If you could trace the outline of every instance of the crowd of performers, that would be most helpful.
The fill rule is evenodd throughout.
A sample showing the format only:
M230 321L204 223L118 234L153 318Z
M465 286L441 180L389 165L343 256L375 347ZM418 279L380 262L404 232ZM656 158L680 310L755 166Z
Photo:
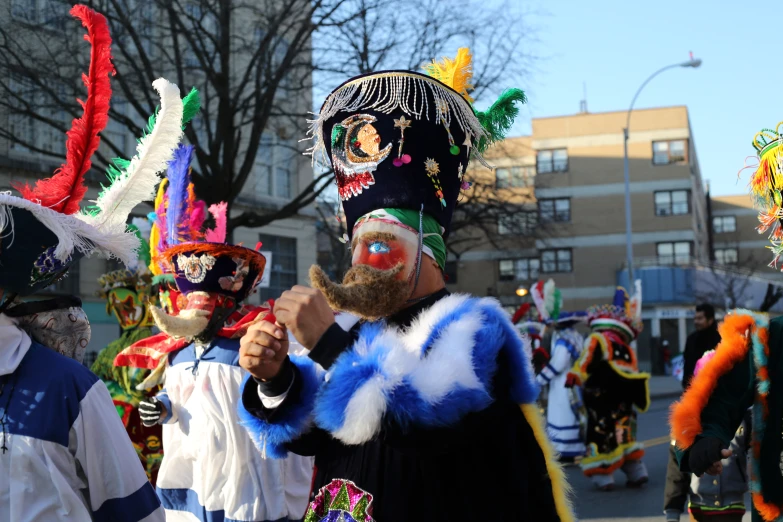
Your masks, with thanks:
M649 405L649 375L639 371L635 350L630 346L642 330L641 313L641 284L637 280L634 295L630 297L624 288L617 288L612 304L592 307L585 312L565 312L562 307L562 297L553 280L537 282L530 290L536 312L532 320L522 320L529 314L527 305L522 305L512 319L532 340L532 356L537 382L547 393L541 396L546 415L547 433L562 462L578 462L584 472L601 491L614 490L614 472L620 470L625 474L627 487L640 487L649 480L643 460L644 446L636 440L636 412L645 412Z

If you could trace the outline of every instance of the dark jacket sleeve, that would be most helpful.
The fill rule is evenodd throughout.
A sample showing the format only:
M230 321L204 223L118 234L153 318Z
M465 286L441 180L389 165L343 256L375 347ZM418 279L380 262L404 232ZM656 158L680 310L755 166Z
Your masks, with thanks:
M728 448L736 432L743 420L747 409L752 405L754 396L754 383L753 366L751 360L753 351L749 350L747 356L719 379L715 390L701 414L702 433L696 439L694 446L703 438L713 437L719 440L722 448ZM691 471L689 464L690 449L684 451L678 448L677 452L681 470L687 472Z
M687 337L685 349L683 355L683 376L682 383L683 389L687 389L688 386L693 376L696 364L700 356L694 356L697 350L696 346L695 335L692 334Z

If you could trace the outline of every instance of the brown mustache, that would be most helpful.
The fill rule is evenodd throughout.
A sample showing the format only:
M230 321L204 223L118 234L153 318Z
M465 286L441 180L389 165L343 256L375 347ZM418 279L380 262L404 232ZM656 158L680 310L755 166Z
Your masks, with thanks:
M387 316L399 310L407 300L411 291L407 280L398 280L397 277L404 267L402 263L390 270L381 270L365 265L357 265L348 270L341 285L331 281L326 273L317 265L313 265L309 272L312 287L322 292L332 309L357 315L368 321L373 321Z

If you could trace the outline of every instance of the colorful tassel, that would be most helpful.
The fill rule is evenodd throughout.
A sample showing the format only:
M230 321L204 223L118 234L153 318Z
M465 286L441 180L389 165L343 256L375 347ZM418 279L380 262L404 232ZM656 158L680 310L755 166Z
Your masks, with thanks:
M467 92L474 87L471 83L473 75L472 58L469 48L459 48L456 56L453 60L449 58L445 57L440 62L433 60L434 61L424 67L424 71L430 76L450 87L472 104L474 100Z
M51 178L37 181L34 189L27 185L16 187L26 200L38 202L43 206L64 214L74 214L79 211L81 201L88 190L83 180L92 165L91 158L100 144L99 133L107 126L111 89L109 76L114 74L111 53L111 38L107 22L104 16L83 5L75 5L69 13L80 20L89 33L84 38L92 45L89 71L88 75L81 75L88 92L86 101L82 102L83 114L81 118L73 120L71 128L67 133L66 148L66 161Z
M206 231L205 237L207 242L216 243L225 243L227 232L227 203L222 202L220 203L211 205L208 210L215 220L215 228Z

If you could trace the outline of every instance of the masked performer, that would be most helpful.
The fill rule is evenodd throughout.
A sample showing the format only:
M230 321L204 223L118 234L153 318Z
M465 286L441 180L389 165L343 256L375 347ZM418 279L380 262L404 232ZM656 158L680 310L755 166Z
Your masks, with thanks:
M140 340L150 337L153 333L151 328L154 324L149 308L149 299L154 296L151 273L148 268L150 261L148 240L140 233L141 247L138 261L127 268L107 273L99 278L99 295L106 300L107 313L115 315L122 331L121 336L101 351L91 369L106 385L125 427L151 482L154 486L157 473L163 455L161 441L162 434L160 426L145 427L139 418L138 405L151 391L138 390L137 386L143 382L149 371L126 367L115 367L113 361L120 351ZM134 219L135 230L144 229L149 230L149 223L144 219Z
M268 457L280 458L290 452L316 456L315 497L304 520L404 520L409 522L449 520L572 520L561 470L553 457L535 401L539 392L530 363L529 343L524 342L497 301L447 293L443 276L449 227L471 154L480 161L480 153L492 139L499 139L517 112L513 102L525 99L521 91L509 90L487 113L476 113L467 94L471 68L469 51L461 49L456 59L430 65L427 75L402 70L365 75L347 81L329 95L312 127L316 154L324 150L332 161L353 249L352 267L341 284L332 283L317 265L309 272L314 289L296 286L275 301L276 324L255 324L242 341L242 363L254 376L244 386L242 414L255 442ZM356 314L364 319L347 332L335 323L332 309ZM311 352L305 357L287 357L286 330Z
M613 472L620 469L627 475L627 487L639 487L648 481L648 474L642 459L644 452L644 446L636 440L636 408L643 412L649 407L649 374L639 372L636 356L631 344L642 330L641 314L641 282L637 280L635 294L631 300L624 289L618 288L612 305L592 307L588 311L588 320L592 333L586 340L583 352L576 362L567 379L567 385L582 385L585 405L588 413L587 455L580 463L584 473L591 478L601 490L608 491L614 488Z
M81 364L56 352L80 357L89 338L88 323L76 300L38 301L11 306L15 297L29 296L57 282L81 257L95 253L130 263L140 245L136 234L126 231L126 221L133 207L153 195L155 184L180 139L181 102L178 88L162 79L152 83L162 98L157 124L139 146L137 158L124 165L88 213L80 213L80 203L87 190L83 178L91 166L90 158L100 144L99 134L107 124L110 97L111 43L106 18L82 5L70 10L88 30L87 40L92 46L90 72L84 76L87 92L82 115L67 134L65 162L52 178L38 181L33 187L19 187L23 197L0 194L0 289L4 301L0 308L0 503L0 521L64 521L69 520L164 521L164 513L122 425L105 385ZM33 332L32 338L20 325Z
M151 308L156 323L163 333L138 342L118 355L114 363L155 370L153 377L165 368L165 388L153 398L143 400L139 406L142 420L148 426L162 424L165 453L157 481L157 492L166 511L167 522L229 520L258 522L301 519L305 511L312 478L312 459L296 456L284 461L265 461L238 420L236 406L240 399L240 385L245 373L239 366L239 338L253 321L261 320L272 311L270 306L259 307L241 304L258 285L265 266L265 259L257 250L226 244L226 204L213 205L209 209L216 223L214 228L202 232L205 217L202 203L195 200L189 181L189 168L194 148L181 145L170 165L167 176L168 185L162 205L159 196L156 215L158 257L175 280L180 294L178 315L170 315L155 307Z
M539 315L539 321L552 329L549 353L551 357L538 374L537 381L542 387L548 385L547 422L547 431L561 460L570 461L585 454L585 447L580 424L578 405L582 404L579 387L565 387L568 372L581 353L584 340L574 327L577 323L585 321L586 315L582 313L562 311L562 295L551 279L545 283L541 281L531 288L531 294Z
M728 314L719 328L721 340L714 355L693 378L681 401L674 407L671 418L672 436L678 448L681 470L700 476L704 473L720 476L722 469L721 460L731 456L730 445L748 407L753 407L750 486L753 503L753 522L783 522L783 440L781 436L783 411L783 318L770 319L764 314L756 314L742 309ZM755 136L754 143L759 160L751 180L752 197L759 210L759 232L769 232L775 258L772 264L776 266L782 251L781 207L783 183L783 122L774 130L764 129Z

